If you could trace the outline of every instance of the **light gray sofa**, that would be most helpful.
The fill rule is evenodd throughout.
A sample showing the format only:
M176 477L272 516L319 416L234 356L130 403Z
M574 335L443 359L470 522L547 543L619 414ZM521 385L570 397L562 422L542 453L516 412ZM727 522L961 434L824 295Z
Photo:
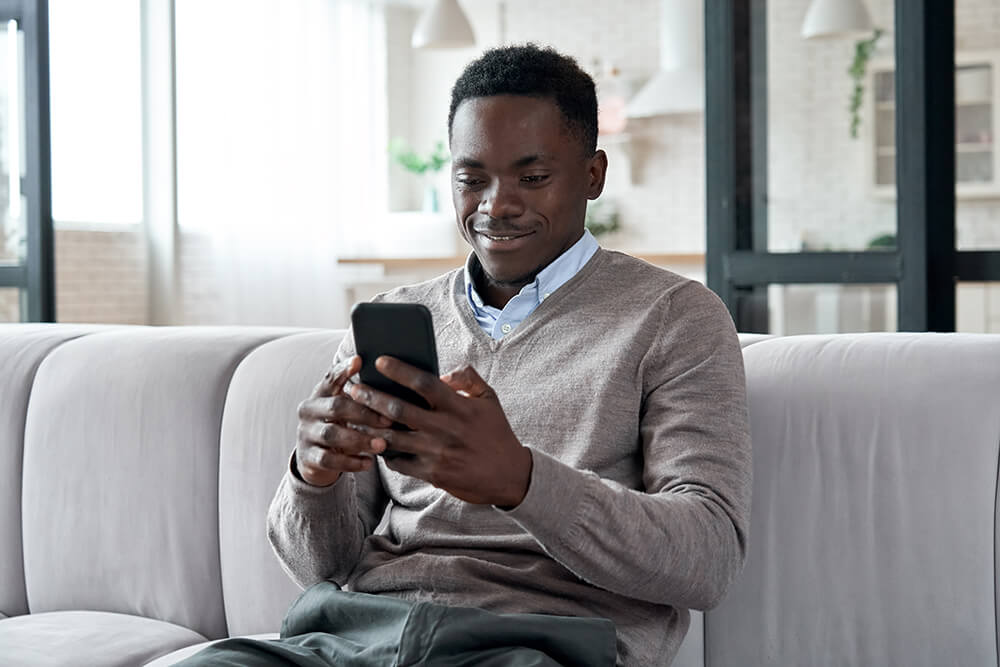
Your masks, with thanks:
M264 516L293 444L297 406L329 364L343 332L245 328L90 327L69 325L0 325L0 665L166 665L218 637L274 633L298 589L283 572L266 542ZM744 574L718 609L696 615L675 666L714 665L997 665L997 488L1000 441L1000 335L871 334L777 338L743 336L754 450L754 497L748 559Z

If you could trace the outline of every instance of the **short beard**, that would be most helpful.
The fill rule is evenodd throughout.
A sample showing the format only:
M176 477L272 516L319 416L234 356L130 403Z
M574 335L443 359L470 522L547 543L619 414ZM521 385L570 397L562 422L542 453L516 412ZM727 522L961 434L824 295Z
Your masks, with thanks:
M472 269L472 277L479 290L491 286L503 289L522 288L526 285L533 283L544 266L537 267L530 273L517 278L506 280L497 279L487 273L476 256Z

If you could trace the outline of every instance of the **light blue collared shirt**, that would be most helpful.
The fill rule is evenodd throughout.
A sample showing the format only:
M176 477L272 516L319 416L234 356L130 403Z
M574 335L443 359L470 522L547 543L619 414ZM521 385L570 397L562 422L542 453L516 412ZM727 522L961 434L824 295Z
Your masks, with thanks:
M499 340L511 332L538 307L538 305L573 277L593 256L600 247L589 230L585 230L583 236L572 246L538 273L535 280L522 288L520 292L511 299L502 310L484 303L475 288L471 272L472 261L477 261L472 253L466 263L464 274L467 297L476 319L482 329L495 340Z

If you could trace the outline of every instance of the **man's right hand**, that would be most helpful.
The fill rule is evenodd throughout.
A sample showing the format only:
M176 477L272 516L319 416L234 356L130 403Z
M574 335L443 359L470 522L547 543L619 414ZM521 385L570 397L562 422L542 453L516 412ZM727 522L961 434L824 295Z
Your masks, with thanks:
M371 469L375 456L386 448L380 440L378 447L373 447L371 436L358 428L389 428L391 421L352 399L344 390L345 384L361 369L361 357L354 356L330 369L314 389L310 397L300 404L298 410L299 421L296 450L296 464L299 475L305 482L317 486L327 486L336 482L342 472L355 472Z

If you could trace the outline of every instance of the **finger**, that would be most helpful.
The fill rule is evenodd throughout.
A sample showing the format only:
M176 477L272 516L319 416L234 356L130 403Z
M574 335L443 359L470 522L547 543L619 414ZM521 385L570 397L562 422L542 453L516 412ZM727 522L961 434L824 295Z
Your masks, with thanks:
M383 451L390 449L394 451L408 454L419 455L427 452L427 443L421 432L392 429L375 429L367 427L359 427L359 430L366 434L370 439L372 449Z
M380 356L375 363L376 369L388 378L412 390L424 398L433 409L446 403L453 398L454 392L449 391L437 376L390 356Z
M417 430L428 424L428 411L396 397L363 384L352 384L349 388L351 398L394 422L398 422Z
M309 422L299 426L299 440L306 444L332 450L339 453L349 455L355 455L377 453L372 449L370 436L357 429L331 423L317 422Z
M372 456L348 455L318 446L304 446L296 453L298 466L304 477L319 476L333 472L356 472L370 469L373 464Z
M389 427L392 421L355 401L346 394L338 394L337 396L308 399L299 404L298 416L301 421L318 421L359 424L375 427Z
M339 394L350 377L359 372L361 367L361 360L359 356L355 355L335 365L330 369L327 372L313 390L311 397L315 398L320 397L327 397Z
M496 396L493 390L478 373L472 366L467 366L440 377L442 382L456 392L461 391L472 397L487 397L492 398Z

